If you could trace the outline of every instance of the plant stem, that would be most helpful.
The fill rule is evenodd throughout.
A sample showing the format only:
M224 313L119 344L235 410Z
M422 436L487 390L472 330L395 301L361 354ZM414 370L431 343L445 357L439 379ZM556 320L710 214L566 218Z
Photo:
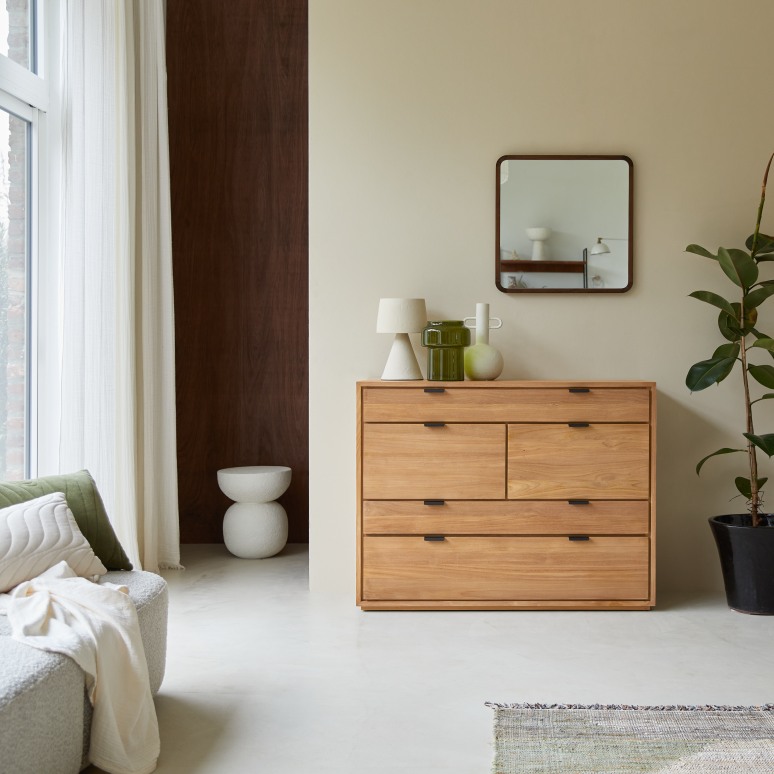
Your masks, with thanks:
M756 223L751 248L751 254L754 259L757 247L760 225L762 218L765 200L767 181L768 176L774 155L774 152L770 157L767 164L763 179L761 191L761 196L758 210Z
M750 510L753 528L759 526L761 522L759 513L760 499L758 484L757 455L755 445L748 439L747 450L749 462L751 491ZM745 399L747 434L754 435L752 409L752 405L750 397L746 350L746 338L743 334L740 340L740 351ZM751 247L751 256L754 261L758 240L765 200L767 181L774 154L772 152L766 167L761 188L761 195ZM740 311L740 324L744 326L745 315L744 302L744 291Z
M758 486L758 477L756 449L753 443L747 440L747 452L749 461L751 490L750 507L752 526L757 527L760 523L759 509L760 503L760 496ZM746 350L746 337L742 336L740 340L740 352L745 399L746 421L747 434L754 435L752 408L750 397Z

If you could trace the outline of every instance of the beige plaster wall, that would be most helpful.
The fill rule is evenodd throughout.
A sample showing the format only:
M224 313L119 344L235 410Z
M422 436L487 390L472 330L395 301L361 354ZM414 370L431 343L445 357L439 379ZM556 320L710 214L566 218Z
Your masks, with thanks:
M774 146L774 106L770 99L771 54L763 32L774 28L774 4L767 0L419 0L310 0L310 586L316 591L355 591L355 380L379 377L391 342L374 329L380 296L425 296L431 318L473 316L477 301L488 301L505 325L491 336L507 361L502 378L640 379L658 382L658 561L660 590L720 586L706 516L743 508L732 492L733 456L709 463L700 479L693 473L696 460L717 447L734 444L743 416L735 390L725 385L691 396L683 384L689 365L710 355L719 342L710 308L686 296L694 289L727 290L713 263L682 251L688 243L737 246L753 228L763 167ZM634 287L622 295L504 295L493 282L495 161L506 153L626 154L633 159L635 176ZM774 400L760 407L758 432L774 431ZM774 231L774 210L765 221Z

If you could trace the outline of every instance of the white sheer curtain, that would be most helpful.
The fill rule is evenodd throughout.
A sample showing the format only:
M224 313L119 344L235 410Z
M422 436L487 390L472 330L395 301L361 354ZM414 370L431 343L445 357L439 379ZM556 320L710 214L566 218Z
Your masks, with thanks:
M174 364L174 332L163 0L64 0L62 7L62 139L63 143L61 233L62 266L61 417L59 444L59 470L65 472L87 467L95 478L119 539L135 565L151 570L179 566Z

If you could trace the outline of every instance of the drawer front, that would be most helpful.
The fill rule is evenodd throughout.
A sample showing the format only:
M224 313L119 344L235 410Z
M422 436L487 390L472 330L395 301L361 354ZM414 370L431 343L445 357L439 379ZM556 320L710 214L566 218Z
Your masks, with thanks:
M368 424L363 427L362 440L362 471L363 499L502 499L505 495L505 425L448 424L441 427L428 427L416 424Z
M362 389L362 417L364 422L422 422L426 421L467 422L648 422L650 414L650 397L648 388L589 388L589 392L571 392L569 387L531 388L405 388L401 389L373 387ZM426 389L443 391L425 393Z
M576 534L599 535L647 535L649 531L649 504L645 501L587 501L575 504L564 501L493 501L487 502L454 500L438 501L385 501L364 501L362 512L363 534L402 535L450 534L459 535L565 535Z
M508 497L515 499L647 499L649 495L650 469L650 426L634 424L592 424L586 427L570 427L566 425L515 425L508 425Z
M364 600L643 600L648 598L649 562L649 542L647 537L594 537L584 541L572 541L564 537L446 537L442 540L429 542L420 537L385 537L365 536L363 540L362 588Z

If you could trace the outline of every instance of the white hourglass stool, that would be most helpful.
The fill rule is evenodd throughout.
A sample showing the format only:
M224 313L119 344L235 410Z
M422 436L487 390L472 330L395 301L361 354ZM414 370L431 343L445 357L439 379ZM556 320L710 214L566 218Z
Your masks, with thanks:
M226 511L223 524L223 534L226 547L234 555L241 558L267 558L280 552L286 544L288 535L288 522L286 512L282 505L274 501L286 491L291 481L292 468L281 466L245 466L221 469L217 471L218 486L225 495L235 501Z

